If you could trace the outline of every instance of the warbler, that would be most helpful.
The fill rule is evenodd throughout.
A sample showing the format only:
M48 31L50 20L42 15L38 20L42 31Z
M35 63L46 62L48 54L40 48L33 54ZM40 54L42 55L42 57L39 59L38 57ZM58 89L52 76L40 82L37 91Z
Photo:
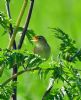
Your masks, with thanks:
M46 41L45 37L41 36L34 36L32 41L33 41L35 46L34 47L34 53L39 55L41 57L45 59L46 60L50 57L51 49L48 43L47 44L47 39Z

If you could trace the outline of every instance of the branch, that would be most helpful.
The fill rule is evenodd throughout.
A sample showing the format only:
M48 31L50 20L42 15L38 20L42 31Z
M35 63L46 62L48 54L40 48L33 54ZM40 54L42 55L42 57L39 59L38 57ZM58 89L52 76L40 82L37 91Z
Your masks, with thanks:
M27 0L24 0L24 2L20 13L19 17L17 21L16 28L14 31L14 34L13 32L13 28L11 23L10 26L10 37L11 39L9 49L10 49L12 45L14 50L15 48L16 50L16 45L15 38L17 31L18 28L20 23L25 10L27 4ZM7 13L9 18L11 19L10 9L9 5L10 1L8 0L6 0L6 7ZM14 93L12 96L13 100L16 100L17 96L17 87L13 89ZM13 68L13 75L17 74L17 69L18 71L17 65L14 65ZM17 82L17 77L16 77L14 78L13 79L13 83L14 81Z
M50 78L49 84L46 91L45 92L42 98L42 100L45 100L45 98L50 92L53 87L54 83L54 79L52 78Z
M17 31L21 21L23 15L26 7L27 5L27 1L29 0L24 0L24 2L21 10L16 24L16 27L13 34L9 43L8 49L11 49L11 45L12 46L16 36Z
M11 19L10 8L10 4L9 6L10 2L9 0L6 0L6 6L7 14L10 20ZM17 87L15 88L13 88L13 95L12 96L13 100L16 100L17 96ZM9 33L11 39L13 32L13 28L11 22L10 24L10 32ZM17 73L17 65L16 65L14 66L13 67L13 75ZM16 49L16 43L14 38L13 45L13 49ZM13 83L14 81L17 82L17 77L13 79Z
M9 4L10 2L7 0L6 1L6 8L8 17L11 19L10 9Z
M24 73L24 72L37 70L40 68L37 67L33 67L35 68L28 68L21 71L16 74L15 74L4 82L2 83L1 87L5 86L5 85L18 76Z
M77 58L77 54L78 56L81 52L81 49L77 51L73 56L69 58L69 62L72 62L75 58L76 56Z
M15 74L4 82L2 83L1 87L5 86L7 84L12 80L18 76L28 71L33 71L38 70L42 69L40 70L54 70L54 68L46 68L48 69L43 68L45 69L37 67L29 68L27 66L27 68L21 71L16 74Z
M11 19L10 8L9 3L11 3L7 0L6 1L6 6L7 14L9 18L10 19ZM10 39L13 33L13 28L11 22L10 24L10 31L9 35L10 33ZM16 49L16 44L15 39L13 43L13 48Z
M53 87L54 83L54 81L55 81L52 77L49 82L48 88L47 89L44 94L42 98L42 100L45 100L45 98L48 94L49 95L50 92ZM66 83L72 87L72 85L68 82L70 81L68 81L63 77L61 75L61 77L65 82L66 80Z
M18 49L20 49L22 46L25 36L26 33L28 28L31 16L33 8L34 2L34 0L31 0L31 2L29 10L26 21L22 34L18 45Z
M68 80L67 82L67 78L66 80L62 75L61 77L66 83L72 87L72 86Z

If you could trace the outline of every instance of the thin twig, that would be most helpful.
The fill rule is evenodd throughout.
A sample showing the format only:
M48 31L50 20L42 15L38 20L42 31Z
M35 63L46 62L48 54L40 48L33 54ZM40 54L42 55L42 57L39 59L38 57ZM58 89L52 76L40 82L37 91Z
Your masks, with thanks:
M39 69L36 67L33 68L28 68L21 71L15 74L4 82L3 82L1 86L3 87L4 86L12 80L18 76L24 73L24 72L37 70Z
M7 14L9 18L10 19L11 19L10 8L9 3L11 3L7 0L6 1L6 6ZM10 30L9 35L10 33L10 39L13 33L13 28L11 22L10 24ZM14 39L13 45L13 49L16 49L16 43Z
M54 79L52 78L50 78L49 84L46 91L45 92L42 98L42 100L45 100L45 98L50 92L53 87L54 83Z
M24 2L22 6L22 8L19 15L18 19L16 23L16 28L14 30L13 34L9 43L8 49L12 49L11 48L15 39L18 28L20 24L22 18L25 11L25 9L27 5L28 0L24 0Z
M22 34L18 45L18 49L20 49L22 46L25 36L26 33L28 28L31 16L33 8L34 2L34 0L31 0L31 2L29 10L26 21Z
M6 6L7 14L9 18L10 19L11 19L10 8L10 4L9 6L10 2L11 1L6 0ZM13 87L13 92L14 94L12 96L13 100L16 100L17 96L17 87L15 87L14 89ZM10 24L10 32L9 33L11 39L13 32L13 28L11 22ZM13 67L13 71L12 75L16 74L17 72L17 65L14 65ZM16 45L15 38L13 44L13 49L16 49ZM14 81L17 82L17 77L15 78L13 78L13 83Z
M77 58L77 54L78 56L81 52L81 49L77 51L73 56L69 58L69 62L72 62L75 58L76 56Z
M66 83L72 87L72 85L68 82L70 81L68 81L63 77L61 75L61 77Z
M38 70L39 72L40 69L43 70L54 70L54 68L46 68L48 69L44 68L41 68L37 67L29 68L27 66L27 68L15 74L4 82L3 82L1 86L3 87L4 86L10 82L12 80L18 76L24 73L29 71L33 71Z

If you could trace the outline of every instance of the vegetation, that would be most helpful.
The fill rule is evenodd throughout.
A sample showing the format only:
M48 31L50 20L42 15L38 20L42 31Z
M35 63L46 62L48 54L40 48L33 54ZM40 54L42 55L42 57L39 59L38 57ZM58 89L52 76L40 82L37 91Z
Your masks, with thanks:
M63 30L59 28L55 28L51 27L49 29L52 34L54 34L53 38L57 40L59 45L58 47L56 46L58 50L57 49L57 54L55 57L51 55L50 59L47 61L46 61L39 56L28 50L28 46L26 49L25 46L26 46L23 41L25 41L30 45L32 46L32 40L31 42L32 36L36 35L36 32L32 29L30 29L28 28L31 16L33 10L34 0L28 1L29 0L24 0L19 16L17 20L16 24L14 24L11 15L10 8L10 4L12 0L5 0L6 6L6 10L7 14L5 14L5 11L0 11L0 26L2 30L0 31L1 35L0 37L2 38L3 37L4 38L4 42L6 42L4 36L6 36L6 40L9 34L10 39L7 43L8 48L5 46L3 49L1 45L0 52L0 100L8 100L12 97L13 100L16 100L17 98L21 100L37 100L35 99L42 100L80 100L81 98L81 68L76 64L81 62L81 49L78 49L77 45L75 40L74 40L67 34ZM26 7L30 2L30 4L29 9L24 26L25 27L20 26L21 19L23 19ZM36 97L36 92L38 92L39 97ZM26 35L26 39L25 37ZM27 42L26 40L27 38ZM24 78L24 82L23 80ZM20 95L21 93L21 97Z

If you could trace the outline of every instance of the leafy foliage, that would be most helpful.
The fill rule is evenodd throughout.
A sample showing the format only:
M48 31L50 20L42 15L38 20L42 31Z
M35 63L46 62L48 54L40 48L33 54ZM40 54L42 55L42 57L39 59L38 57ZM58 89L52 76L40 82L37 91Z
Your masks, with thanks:
M11 82L13 83L3 86L0 85L0 99L3 100L9 100L9 99L13 93L13 88L16 88L17 83L15 82Z
M49 64L47 68L42 67L41 69L40 64L44 62L44 60L37 55L30 53L26 50L10 50L6 49L0 50L0 77L2 77L4 73L4 69L6 69L6 68L10 71L14 66L15 64L19 69L21 66L21 71L19 72L15 75L16 77L21 74L27 71L31 71L32 72L35 70L37 70L38 74L38 76L45 79L49 74L54 81L51 85L49 89L48 86L46 92L45 90L45 94L42 99L43 100L80 100L81 98L81 69L79 69L76 66L77 61L81 61L81 48L79 51L78 48L76 46L76 42L69 37L70 36L61 30L62 29L56 28L52 28L52 29L55 34L56 38L57 38L61 41L59 49L60 52L58 52L57 59L53 59L53 57L51 61L50 62L50 66ZM3 80L4 81L0 83L0 99L3 100L9 100L9 99L13 93L13 88L15 88L17 84L18 83L10 82L13 80L14 76L13 74L13 76L5 81ZM11 20L2 12L0 12L0 24L3 28L6 34L7 30L9 33L10 28ZM35 35L34 31L31 29L32 30L27 30L27 34L26 35L28 39L31 43L32 37L33 36ZM23 27L18 27L17 33L23 31ZM16 27L15 25L11 25L13 26L13 32ZM9 0L5 0L9 3L11 1Z
M9 69L13 68L15 64L16 64L18 68L20 67L24 68L25 71L28 67L29 68L35 67L35 68L39 66L39 64L40 64L44 61L37 55L35 55L30 53L26 50L22 51L18 50L14 50L14 51L9 50L5 49L7 50L2 50L0 53L0 72L1 76L0 74L1 77L3 73L5 68ZM14 87L15 86L12 87L13 81L12 84L9 86L8 87L6 83L5 85L0 85L0 96L1 94L0 99L4 98L2 99L6 100L9 100L11 94L13 94L12 88L13 89Z
M0 99L3 100L9 100L9 99L13 92L12 90L12 86L10 85L6 85L8 86L0 87Z
M12 51L7 49L6 50L2 50L0 53L0 65L3 65L4 63L4 67L7 67L10 69L14 66L13 65L17 64L18 67L21 66L25 67L24 68L28 66L28 67L32 67L37 66L40 64L38 62L42 63L40 62L44 61L37 55L30 53L26 50L23 51L17 50ZM34 65L34 63L35 63L35 64ZM5 66L5 65L6 65L7 66Z
M77 61L81 61L79 58L81 57L81 52L79 49L79 53L77 53L78 49L77 47L76 49L75 42L75 41L70 38L69 37L69 36L60 29L58 28L54 28L53 31L55 32L55 36L63 42L60 45L60 52L57 60L53 60L52 58L52 62L50 64L52 68L54 68L53 72L52 73L52 77L54 80L54 84L52 89L51 92L47 93L48 95L43 99L46 100L54 100L52 99L59 100L66 100L64 99L71 100L77 100L81 99L81 95L80 97L81 91L81 77L80 72L81 70L77 68L76 67L75 65ZM68 59L66 59L67 57L66 58L67 53L69 54L68 57ZM69 59L72 58L72 60Z
M29 41L29 42L33 44L31 40L32 40L32 37L36 35L34 31L32 30L27 30L27 31L26 35Z
M8 30L9 32L9 26L11 22L9 18L2 12L0 12L0 25L4 28L4 32L5 34Z
M80 57L81 57L80 53L81 53L79 49L79 53L77 53L78 49L76 46L75 41L71 39L68 35L61 30L61 29L56 28L52 30L55 32L55 36L62 41L59 49L60 51L60 53L58 53L57 60L56 60L52 58L51 63L50 61L50 66L47 67L49 68L41 68L40 65L44 60L39 57L38 55L33 55L35 54L30 53L26 50L7 50L9 49L1 50L0 53L0 75L1 77L3 73L5 68L6 68L10 69L14 67L15 63L19 69L19 67L21 67L25 69L23 70L27 70L28 67L31 71L35 71L30 68L38 68L37 71L38 71L38 75L42 77L40 78L46 78L49 73L51 73L51 78L54 79L54 83L52 85L49 92L49 90L47 91L46 89L45 94L46 94L43 99L44 100L56 99L57 100L62 100L66 98L69 100L76 100L81 99L81 95L80 97L81 91L81 84L80 86L81 81L81 77L80 72L81 70L77 68L76 67L75 65L77 61L80 61ZM0 87L1 99L4 95L4 100L7 100L13 92L11 87L9 91L9 87L7 87L7 83L3 88L2 84ZM4 94L6 91L6 95ZM72 59L72 60L69 59L73 58ZM2 92L5 91L4 93ZM68 56L67 54L68 52Z
M38 75L42 77L40 78L46 78L49 73L51 73L51 78L55 79L54 80L54 84L53 82L51 89L45 92L46 96L44 96L44 100L52 100L53 98L57 100L62 100L66 98L69 98L67 99L72 100L77 99L77 100L81 98L80 93L81 95L81 87L80 83L81 83L80 69L77 69L75 65L77 61L81 61L80 59L81 57L80 53L81 55L80 49L78 52L78 48L76 46L76 42L73 40L65 33L60 29L58 28L53 29L53 30L55 33L56 38L60 39L63 42L61 42L59 50L60 50L60 53L58 53L57 60L52 59L50 63L50 67L49 65L48 68L42 68L41 69L40 64L43 63L43 59L42 59L37 55L33 55L35 54L30 53L26 50L11 50L5 49L0 51L0 75L1 77L3 73L5 68L6 68L10 69L14 67L15 63L19 69L20 66L26 70L28 69L26 68L30 68L30 69L34 67L37 68L39 65L38 71ZM11 94L13 93L12 90L13 87L11 86L12 85L8 86L7 85L3 86L1 84L0 88L1 98L5 97L4 98L4 100L5 100L9 99ZM31 32L32 34L32 32L30 29L29 33ZM72 59L72 60L69 59L73 58ZM4 93L2 92L5 91Z

